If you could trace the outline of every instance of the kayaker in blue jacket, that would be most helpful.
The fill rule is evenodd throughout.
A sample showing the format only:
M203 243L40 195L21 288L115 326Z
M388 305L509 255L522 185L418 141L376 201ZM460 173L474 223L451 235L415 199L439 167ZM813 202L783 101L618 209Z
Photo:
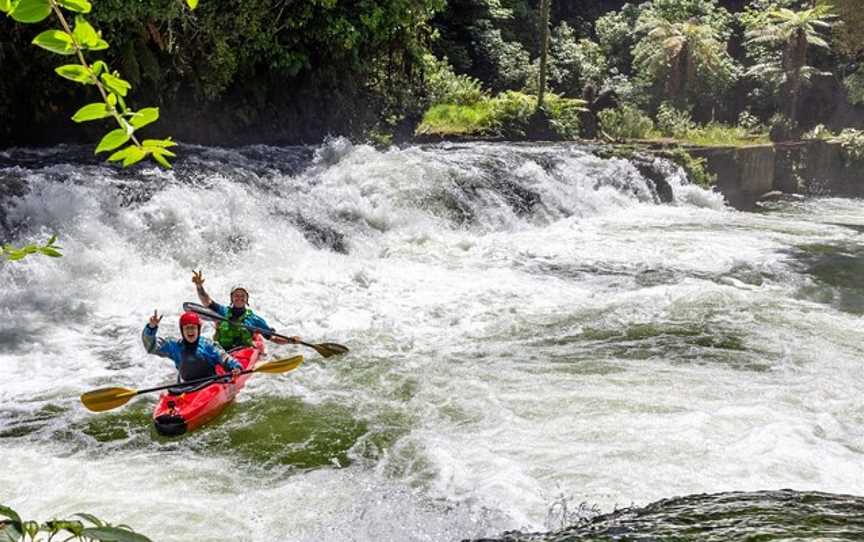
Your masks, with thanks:
M287 339L273 335L275 329L271 328L264 319L254 313L248 306L249 293L243 286L237 286L231 289L230 293L231 305L227 307L212 300L203 287L204 280L202 271L193 271L192 281L196 286L199 299L201 303L222 316L228 318L231 322L222 321L217 324L214 340L227 351L239 347L253 345L253 332L243 326L250 326L269 331L263 331L262 336L278 344L298 343L301 339L297 336L291 337Z
M187 381L216 375L216 369L217 365L230 372L235 376L244 368L238 361L226 353L221 347L209 340L200 336L201 322L197 314L190 312L184 313L180 318L180 328L182 339L157 337L158 326L162 318L154 311L142 333L142 340L147 353L171 359L178 370L180 382Z

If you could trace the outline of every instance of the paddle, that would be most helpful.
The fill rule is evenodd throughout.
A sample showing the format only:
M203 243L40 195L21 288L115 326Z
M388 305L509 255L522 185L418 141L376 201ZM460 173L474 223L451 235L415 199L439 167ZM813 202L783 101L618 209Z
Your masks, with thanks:
M283 339L315 349L321 355L326 358L348 352L348 348L342 345L334 343L322 343L312 344L301 341L296 341L289 337L275 333L270 330L242 324L238 324L251 331L278 337ZM189 311L194 312L207 319L231 322L229 319L210 309L202 305L190 302L185 302L183 306L184 311Z
M145 393L167 389L173 387L204 383L210 381L217 381L221 379L229 380L234 376L230 373L197 379L140 390L120 387L111 387L99 389L82 394L80 398L85 407L94 412L99 412L113 409L123 405L133 397ZM266 362L254 368L241 371L240 375L260 372L271 374L285 373L296 369L303 361L302 354L288 358Z

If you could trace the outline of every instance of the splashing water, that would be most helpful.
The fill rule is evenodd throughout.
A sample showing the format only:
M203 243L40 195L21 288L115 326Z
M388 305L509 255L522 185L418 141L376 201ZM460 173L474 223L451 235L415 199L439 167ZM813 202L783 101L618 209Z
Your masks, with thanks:
M724 207L721 195L688 184L679 169L661 162L673 201L661 205L657 186L625 159L601 159L582 146L491 144L417 146L383 152L337 139L317 148L184 148L175 170L118 171L80 157L77 148L7 151L0 156L0 235L18 245L59 233L65 256L0 263L0 364L0 501L42 519L84 510L132 527L156 540L453 540L567 528L562 502L580 502L594 515L681 495L783 489L852 494L863 493L864 414L861 328L864 206L860 200L826 199L777 204L758 213L739 213ZM90 414L76 400L81 392L108 384L144 388L173 380L171 363L145 354L138 335L154 309L167 313L161 332L170 334L183 301L195 300L191 269L203 269L209 293L224 303L231 284L247 285L252 308L279 330L314 342L335 341L352 348L347 356L322 360L309 350L303 368L285 376L256 376L223 417L198 432L173 441L158 437L148 423L155 396L144 396L111 413ZM300 351L294 347L270 345L277 357Z

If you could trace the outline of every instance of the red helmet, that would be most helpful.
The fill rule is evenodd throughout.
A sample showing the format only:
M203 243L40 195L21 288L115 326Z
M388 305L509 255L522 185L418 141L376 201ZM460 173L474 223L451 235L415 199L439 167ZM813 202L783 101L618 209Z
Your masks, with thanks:
M197 313L191 312L186 312L181 315L179 322L181 330L182 332L182 328L187 325L195 325L201 328L201 321Z

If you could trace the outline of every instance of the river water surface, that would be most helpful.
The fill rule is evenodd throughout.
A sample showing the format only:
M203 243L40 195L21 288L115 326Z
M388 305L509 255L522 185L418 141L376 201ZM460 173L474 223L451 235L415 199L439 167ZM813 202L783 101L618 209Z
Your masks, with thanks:
M554 533L596 519L595 532L683 537L681 511L733 510L744 519L718 540L777 531L813 515L780 517L770 511L815 506L830 520L795 532L803 539L832 532L841 540L861 539L864 492L864 317L864 200L802 199L770 204L751 214L734 211L715 193L688 184L679 170L663 163L675 201L660 204L653 187L628 160L597 158L585 147L488 144L427 146L379 151L338 139L316 148L183 148L175 170L118 171L83 157L80 149L0 151L0 236L19 245L59 234L63 258L34 257L0 265L0 498L25 516L43 520L83 511L132 527L155 540L440 541L487 538L577 540L586 532ZM203 269L209 293L223 303L235 283L249 288L251 307L282 333L349 345L347 356L322 359L313 350L271 345L272 356L307 355L303 367L287 375L257 375L218 422L173 441L157 436L149 423L155 395L142 396L111 412L92 414L77 401L81 392L108 385L144 388L173 380L172 363L145 353L138 334L155 308L166 314L160 332L173 334L182 301L196 301L191 269Z

